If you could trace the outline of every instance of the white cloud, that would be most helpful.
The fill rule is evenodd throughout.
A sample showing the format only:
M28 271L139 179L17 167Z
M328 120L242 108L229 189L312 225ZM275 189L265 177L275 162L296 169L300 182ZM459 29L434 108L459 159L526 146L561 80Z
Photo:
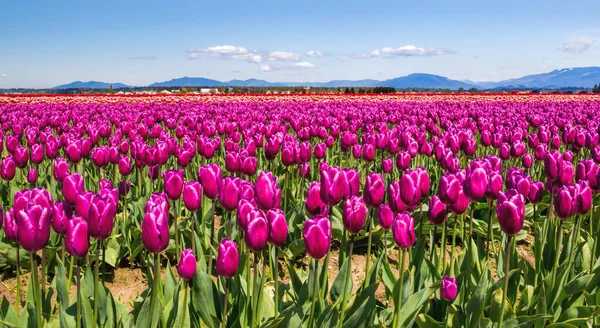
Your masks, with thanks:
M264 72L268 72L271 71L271 67L270 66L266 64L263 64L259 66L260 71Z
M229 45L223 45L219 46L215 46L206 48L198 49L193 49L187 50L187 55L189 59L193 59L202 58L210 56L225 59L229 59L240 60L253 63L260 63L262 60L262 56L255 51L250 50L246 49L248 48Z
M397 48L385 47L377 50L373 50L370 54L371 57L387 56L394 57L398 56L402 57L425 56L436 56L440 55L451 54L455 52L449 49L425 47L426 48L417 47L413 45L407 45Z
M298 61L300 60L300 56L296 54L291 52L275 51L276 52L271 52L268 57L269 62L270 61L279 61L277 60L284 61Z
M574 41L562 43L561 46L557 48L557 50L565 52L574 54L578 54L582 53L586 51L591 47L593 42L587 40L585 41Z
M0 77L5 77L9 76L5 73L1 73L3 74L0 74Z
M316 65L309 62L303 61L294 64L294 67L302 69L306 69L315 68L316 66Z
M325 57L330 56L330 54L329 52L325 52L316 50L311 50L306 53L306 56L315 58L318 57Z
M150 61L157 60L157 57L153 56L135 56L128 59L133 60L148 60Z

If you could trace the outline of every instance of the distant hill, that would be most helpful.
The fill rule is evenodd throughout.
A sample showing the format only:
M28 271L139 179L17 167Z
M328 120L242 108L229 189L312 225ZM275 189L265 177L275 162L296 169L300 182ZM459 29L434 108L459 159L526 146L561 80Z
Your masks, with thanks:
M444 89L456 90L460 88L467 89L474 88L490 90L509 89L556 89L573 87L574 88L591 88L596 84L600 83L600 67L579 67L559 69L546 73L530 75L498 82L488 81L453 80L439 75L420 73L415 73L383 81L370 79L358 80L334 80L326 82L272 82L256 79L221 81L200 77L187 77L177 78L167 81L154 83L147 86L152 88L165 87L222 87L226 86L235 87L288 87L299 86L332 88L355 87L373 87L380 86L401 89L415 88ZM55 87L54 89L83 88L108 89L111 83L93 81L87 82L76 81L71 83ZM126 88L131 87L121 83L112 83L113 89Z
M524 76L519 78L511 79L493 83L487 86L487 88L539 88L554 89L572 87L579 87L590 88L600 82L600 67L578 67L574 68L567 68L555 70L547 73L537 74Z
M208 87L212 87L225 86L226 84L222 82L216 80L198 77L184 77L182 78L178 78L167 81L154 83L147 87L202 87L200 86Z
M76 81L71 83L67 84L60 85L53 88L54 89L82 89L86 88L93 89L109 89L112 84L113 89L128 88L132 87L121 83L109 83L94 81L83 82L81 81Z

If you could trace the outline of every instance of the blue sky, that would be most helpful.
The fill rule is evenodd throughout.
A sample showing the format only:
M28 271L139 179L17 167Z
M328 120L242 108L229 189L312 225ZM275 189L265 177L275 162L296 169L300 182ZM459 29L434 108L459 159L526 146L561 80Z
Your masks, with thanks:
M62 1L28 0L24 1L0 1L0 87L50 87L77 80L93 80L140 85L185 76L198 76L222 80L256 78L272 81L325 81L335 79L386 79L417 72L439 74L455 79L496 80L549 71L558 68L581 66L600 66L600 1L443 1L270 1Z

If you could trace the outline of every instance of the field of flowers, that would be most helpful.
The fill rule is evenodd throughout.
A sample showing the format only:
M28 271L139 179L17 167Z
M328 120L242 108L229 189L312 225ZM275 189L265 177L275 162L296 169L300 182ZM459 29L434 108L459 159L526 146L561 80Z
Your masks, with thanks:
M0 326L13 327L443 327L592 327L600 325L600 224L598 217L600 182L600 95L414 95L168 96L0 96L0 206L0 273L1 277ZM120 298L108 287L122 270L141 271L143 289L128 301Z

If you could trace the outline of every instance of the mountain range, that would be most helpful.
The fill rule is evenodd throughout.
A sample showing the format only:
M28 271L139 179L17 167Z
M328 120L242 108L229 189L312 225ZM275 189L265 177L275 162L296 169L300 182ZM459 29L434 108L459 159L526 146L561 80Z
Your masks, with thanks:
M410 88L432 88L456 90L460 88L467 89L473 88L493 90L506 89L553 89L574 87L579 88L591 88L596 84L600 83L600 67L578 67L572 68L557 69L550 72L525 76L496 82L490 81L453 80L443 76L421 73L415 73L404 76L386 80L375 80L371 79L359 80L334 80L326 82L272 82L256 79L221 81L199 77L187 77L177 78L167 81L153 83L147 86L151 88L168 87L222 87L226 86L235 87L281 87L302 86L336 88L341 87L392 87L401 89ZM58 86L53 89L89 88L108 89L111 83L93 81L85 82L78 81ZM122 83L112 83L112 89L133 88Z

